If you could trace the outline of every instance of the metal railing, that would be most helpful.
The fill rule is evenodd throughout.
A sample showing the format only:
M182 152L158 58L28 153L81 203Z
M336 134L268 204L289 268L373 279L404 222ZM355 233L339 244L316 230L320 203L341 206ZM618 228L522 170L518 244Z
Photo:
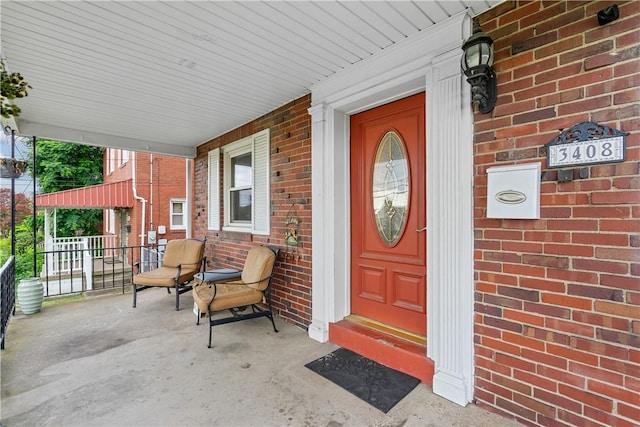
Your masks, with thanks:
M44 264L42 270L41 277L44 287L44 297L81 293L91 291L121 288L124 294L126 286L131 285L134 272L134 264L140 263L140 271L146 271L157 266L163 254L157 251L155 247L137 246L101 247L99 251L91 247L79 248L76 244L68 246L67 250L58 250L44 251L37 253L44 255ZM59 266L65 263L75 268L56 270L51 267L49 263Z
M1 319L0 332L0 349L5 349L5 336L10 317L15 314L15 304L16 300L15 295L15 256L11 256L5 263L0 271L0 315Z
M98 236L68 237L59 237L45 241L45 249L48 254L46 275L70 273L74 271L84 270L86 266L83 262L84 255L89 255L93 259L115 259L119 256L116 235L102 235ZM58 254L58 256L53 256L53 254Z

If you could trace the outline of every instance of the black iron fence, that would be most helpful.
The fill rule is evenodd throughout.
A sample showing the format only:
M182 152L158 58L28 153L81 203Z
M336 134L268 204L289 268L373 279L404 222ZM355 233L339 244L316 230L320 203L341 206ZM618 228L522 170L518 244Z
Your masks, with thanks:
M4 349L5 345L5 335L8 324L11 317L15 312L15 257L11 256L5 263L0 271L0 315L1 319L0 332L0 349Z
M45 297L72 294L118 288L124 293L127 286L131 285L134 272L134 265L138 263L143 271L153 266L157 266L162 254L156 247L142 246L102 247L103 253L97 257L94 249L74 247L64 250L42 251L38 253L44 260L41 276L43 284Z

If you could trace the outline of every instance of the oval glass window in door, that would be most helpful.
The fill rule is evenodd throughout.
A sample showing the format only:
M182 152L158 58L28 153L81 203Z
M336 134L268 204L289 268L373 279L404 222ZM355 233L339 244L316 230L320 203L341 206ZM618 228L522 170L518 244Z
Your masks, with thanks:
M388 131L381 140L377 149L373 171L372 190L373 211L378 231L381 238L386 245L391 246L395 245L400 238L406 224L409 210L409 192L410 188L408 159L405 144L397 133L393 131Z

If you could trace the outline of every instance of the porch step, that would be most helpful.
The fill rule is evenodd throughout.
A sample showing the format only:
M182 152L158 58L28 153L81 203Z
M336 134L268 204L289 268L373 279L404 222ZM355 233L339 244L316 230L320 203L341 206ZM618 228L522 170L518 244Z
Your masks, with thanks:
M93 285L94 289L113 288L122 288L122 286L130 286L132 283L132 279L131 275L127 275L123 276L119 274L115 276L105 275L97 275L93 277Z
M339 322L329 324L329 341L335 344L353 351L386 366L415 377L419 379L424 383L431 386L433 381L434 364L426 355L426 342L406 333L365 321L360 318L351 317Z
M107 295L124 294L122 293L128 294L132 293L132 285L126 284L124 287L124 293L122 287L113 287L101 288L85 291L85 295L87 298L92 297L97 297Z

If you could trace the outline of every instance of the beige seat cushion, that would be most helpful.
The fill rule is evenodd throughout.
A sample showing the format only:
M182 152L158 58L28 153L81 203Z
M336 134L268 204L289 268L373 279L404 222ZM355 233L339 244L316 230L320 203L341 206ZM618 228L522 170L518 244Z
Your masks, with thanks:
M168 242L164 252L162 263L164 267L175 267L181 263L183 270L186 268L191 269L198 270L199 266L198 264L203 256L205 244L201 241L193 239L181 239L177 240L172 240Z
M178 272L177 265L181 265L181 273L177 283L181 284L190 281L200 268L200 262L203 256L205 244L201 241L192 239L181 239L179 240L172 240L168 242L163 256L162 267L135 275L133 279L134 284L141 286L145 285L149 286L172 287L175 285L174 280Z
M276 257L274 252L270 249L266 247L254 247L248 252L242 273L242 282L255 289L262 291L266 289L269 283L269 277L271 276Z
M177 274L178 269L176 268L163 266L157 269L135 275L133 279L134 284L141 286L145 285L149 286L168 287L174 287L174 280ZM178 283L180 284L192 279L197 270L187 269L186 274L183 268Z
M240 307L260 303L263 298L263 293L260 291L248 286L242 285L241 282L233 282L239 284L217 284L217 290L216 297L211 307L212 312L229 309L229 308ZM193 292L194 301L202 313L208 312L208 305L213 293L213 284L203 283L194 287Z

